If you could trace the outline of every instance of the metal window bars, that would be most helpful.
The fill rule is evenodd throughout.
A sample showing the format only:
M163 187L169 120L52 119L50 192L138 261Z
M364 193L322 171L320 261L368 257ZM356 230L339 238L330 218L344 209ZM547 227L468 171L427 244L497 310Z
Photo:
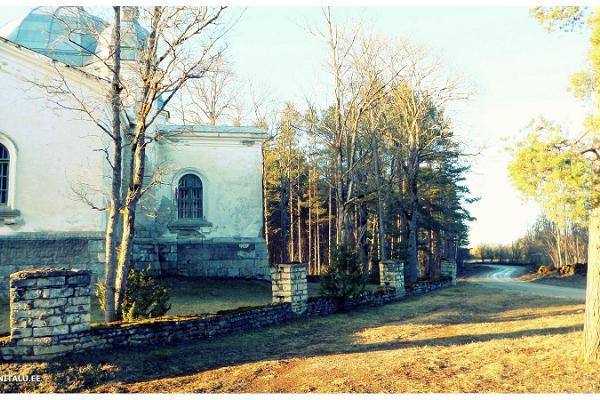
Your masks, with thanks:
M177 191L178 219L203 219L203 192L202 181L196 175L190 174L185 174L179 181Z
M9 170L10 156L8 150L4 145L0 144L0 205L7 205L8 201L9 179Z

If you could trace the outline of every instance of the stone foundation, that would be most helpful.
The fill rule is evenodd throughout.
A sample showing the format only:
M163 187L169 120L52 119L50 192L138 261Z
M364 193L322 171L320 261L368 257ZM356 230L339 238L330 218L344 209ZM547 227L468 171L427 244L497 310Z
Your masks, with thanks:
M307 264L303 263L292 263L288 264L276 264L271 267L272 297L274 303L291 303L292 310L297 314L301 314L306 311L308 295L307 279L306 274L307 268Z
M179 239L168 241L138 237L134 242L132 253L133 266L138 269L146 268L151 265L151 275L175 275L195 277L239 278L252 278L270 280L266 243L261 239L217 240ZM38 267L67 267L92 271L92 282L104 277L104 232L91 232L89 233L24 233L7 236L0 236L0 299L9 298L9 275L15 272Z
M93 282L104 275L104 238L102 232L90 232L88 233L24 233L7 236L0 236L0 298L7 298L9 294L9 277L12 273L41 266L48 267L61 267L68 266L72 268L91 271Z
M400 261L391 260L387 261L383 261L379 263L380 283L381 287L392 287L396 289L396 294L399 296L403 296L405 291L404 284L404 264Z
M441 269L440 273L441 277L443 277L451 280L451 284L456 286L457 266L456 261L443 259L441 262Z
M210 240L192 239L179 239L175 241L159 241L159 257L161 272L167 275L173 275L195 277L235 278L252 278L270 280L270 275L266 242L261 239Z

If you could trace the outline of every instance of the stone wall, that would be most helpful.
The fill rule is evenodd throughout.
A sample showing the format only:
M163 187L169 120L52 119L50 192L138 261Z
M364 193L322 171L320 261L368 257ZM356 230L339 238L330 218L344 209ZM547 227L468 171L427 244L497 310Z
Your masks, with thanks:
M104 274L104 246L103 233L37 233L17 234L9 236L0 236L0 298L7 298L9 294L9 277L12 273L41 266L48 267L61 267L68 266L72 268L91 271L93 281Z
M271 267L272 297L273 303L282 303L287 302L291 303L292 310L297 314L301 314L306 311L308 295L307 276L307 264L303 263L290 263L286 264L276 264Z
M162 274L197 277L236 278L252 278L270 280L270 274L267 249L265 241L260 239L252 240L243 239L213 240L191 239L179 239L172 241L159 241L159 257Z
M456 262L455 260L451 260L443 259L441 262L441 269L440 273L441 277L443 277L451 280L452 284L452 285L456 285L457 267Z
M155 240L149 239L138 239L134 241L132 252L132 264L135 269L145 269L149 266L151 267L150 274L157 276L162 274L161 265L159 254L159 245Z
M386 287L374 292L367 292L341 303L331 298L323 297L308 298L304 302L304 312L300 313L290 302L281 302L263 306L250 307L210 314L176 317L162 317L144 321L89 325L89 273L81 271L54 270L18 272L12 276L11 293L14 297L11 313L12 336L0 341L0 360L11 361L46 360L71 353L128 346L169 343L203 339L224 334L244 331L283 323L294 319L321 316L365 306L378 306L401 300L394 287ZM406 289L405 296L413 296L450 286L450 280L431 283L419 283Z

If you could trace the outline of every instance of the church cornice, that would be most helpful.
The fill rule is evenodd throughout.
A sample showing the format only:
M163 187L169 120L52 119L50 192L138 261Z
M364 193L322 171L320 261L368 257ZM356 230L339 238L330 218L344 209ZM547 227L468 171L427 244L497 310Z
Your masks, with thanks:
M234 142L240 142L245 145L251 145L255 142L262 143L268 139L268 134L266 130L260 128L247 126L222 126L200 125L178 125L167 124L157 126L157 132L160 138L163 138L169 141L187 141Z
M109 84L108 80L89 73L79 68L68 65L15 43L0 36L0 70L10 74L15 75L15 71L11 69L6 70L3 68L7 61L1 54L5 53L7 58L11 57L13 61L22 65L27 68L36 68L46 73L56 74L57 70L67 78L87 86L95 90L105 90Z

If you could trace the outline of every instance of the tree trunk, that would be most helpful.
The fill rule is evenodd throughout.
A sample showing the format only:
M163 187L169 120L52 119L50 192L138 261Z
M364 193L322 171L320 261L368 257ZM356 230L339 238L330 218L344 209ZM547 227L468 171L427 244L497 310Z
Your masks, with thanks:
M417 238L418 228L418 214L417 210L413 210L413 212L409 219L408 253L407 262L407 267L406 271L407 275L407 281L413 283L417 281L418 275L418 253L417 244L418 236Z
M312 269L314 266L313 259L313 255L312 248L313 242L312 227L313 229L312 220L312 194L311 177L312 173L309 169L308 182L308 241L308 270L314 274L314 271Z
M410 202L409 228L408 245L407 267L406 271L407 275L407 281L412 283L416 282L418 275L418 236L419 224L418 217L419 211L418 211L417 188L417 178L415 173L411 178L408 186Z
M385 196L381 186L381 173L380 162L378 152L378 144L374 138L372 142L373 151L373 155L375 163L375 171L377 191L377 200L378 222L379 246L380 260L385 262L388 258L387 253L388 253L387 246L386 233L385 200Z
M594 178L593 193L596 197L596 201L590 213L588 252L588 259L587 278L584 335L584 360L587 362L600 360L600 205L597 197L600 196L600 159L597 158L594 162L593 167ZM600 139L596 139L593 146L597 149L600 149Z
M263 200L262 205L263 234L266 244L268 250L270 242L269 231L269 227L267 211L268 209L268 198L266 178L266 167L265 162L266 146L266 142L264 142L261 148L262 152L261 166L262 170L262 180L261 178ZM272 255L269 255L269 262L272 263Z
M316 210L315 222L316 228L315 226L316 232L316 261L317 275L321 275L321 240L320 223L319 218L320 220L320 211L319 196L319 192L315 186L315 190ZM317 179L318 181L318 176Z
M280 196L280 228L281 232L280 247L280 262L285 263L289 262L288 247L288 219L289 187L289 183L287 179L287 175L285 173L281 175Z
M295 254L294 227L294 221L293 198L293 193L291 181L291 166L288 169L288 177L287 175L288 180L289 200L288 202L290 222L289 229L290 233L289 250L289 261L296 261Z
M328 252L327 250L328 265L332 264L331 263L332 240L332 188L330 184L328 187Z
M302 229L301 204L302 195L301 191L300 178L301 180L300 173L300 159L298 156L297 175L297 192L296 197L297 203L296 207L297 217L297 233L298 255L298 261L301 262L303 261L303 252Z
M135 232L135 218L138 201L142 195L144 183L146 154L146 136L147 124L146 119L151 109L152 102L156 97L156 89L151 80L153 64L155 61L153 52L149 50L144 56L142 74L141 79L143 83L140 89L140 101L137 108L137 115L135 127L135 132L132 143L132 158L131 162L129 184L125 201L122 236L118 261L115 289L115 315L118 320L122 319L122 307L130 264ZM156 25L160 19L161 8L155 5L152 20L152 25L147 39L148 49L155 49L158 29Z
M113 72L111 84L112 128L112 171L111 194L105 237L105 291L104 295L105 313L105 322L115 321L115 283L117 267L117 234L121 205L122 165L121 104L120 95L121 91L120 70L121 59L120 16L120 6L114 6L114 21L112 35L112 42L114 47L113 56Z
M337 246L348 243L348 232L347 228L349 224L344 181L342 167L342 158L341 149L340 147L336 160L336 170L335 174L336 180L336 194L335 192L336 200L336 242Z

